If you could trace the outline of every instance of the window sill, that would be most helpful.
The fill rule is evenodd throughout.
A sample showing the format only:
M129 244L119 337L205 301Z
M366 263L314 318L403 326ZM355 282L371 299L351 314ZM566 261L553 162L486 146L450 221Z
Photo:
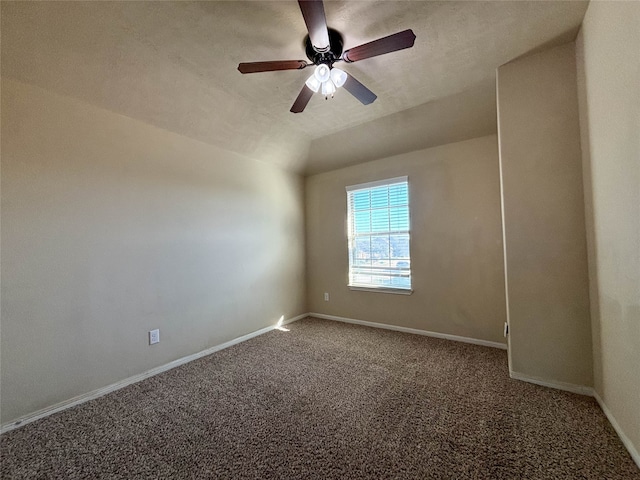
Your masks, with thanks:
M356 291L362 291L380 293L394 294L403 295L411 295L414 291L411 289L403 289L387 287L357 286L359 285L348 285L348 289Z

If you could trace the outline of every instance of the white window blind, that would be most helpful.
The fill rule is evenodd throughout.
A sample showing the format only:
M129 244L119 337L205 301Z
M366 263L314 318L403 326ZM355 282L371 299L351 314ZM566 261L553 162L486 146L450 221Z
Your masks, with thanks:
M369 288L411 290L410 247L410 221L408 183L408 177L400 177L391 179L347 187L349 267L349 286Z

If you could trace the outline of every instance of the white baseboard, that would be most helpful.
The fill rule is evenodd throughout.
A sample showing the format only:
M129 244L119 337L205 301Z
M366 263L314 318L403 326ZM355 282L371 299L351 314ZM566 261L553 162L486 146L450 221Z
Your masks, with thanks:
M618 435L621 441L638 467L640 468L640 455L638 451L632 443L630 439L626 436L613 415L596 391L590 387L571 384L563 382L549 381L516 372L510 371L510 377L519 380L551 388L558 389L588 396L594 397L610 423Z
M612 413L597 392L594 389L593 395L607 418L634 461L640 469L640 454L631 441L625 434L616 420Z
M460 336L404 327L386 324L370 322L366 321L342 317L317 313L309 313L308 316L324 319L372 327L420 335L455 341L502 349L507 350L507 345L502 343Z
M279 327L299 320L310 316L306 313L278 323L277 325L269 326L204 350L191 355L186 356L163 365L133 376L127 378L104 387L85 393L42 409L7 423L0 426L0 434L10 431L32 422L46 417L53 414L100 397L112 392L192 361L232 346L268 332L273 330Z
M563 382L543 379L538 377L528 375L513 371L510 371L510 378L546 387L557 389L587 396L593 396L594 392L592 387L579 385Z
M282 322L278 325L270 326L264 328L194 354L173 361L137 375L132 376L110 385L72 398L37 411L0 426L0 434L10 431L32 422L72 407L100 397L117 390L182 365L245 341L275 329L280 325L285 325L310 316L325 319L421 335L503 349L507 349L506 344L416 329L316 313L305 313ZM640 467L640 454L620 427L615 418L602 399L592 388L561 382L548 381L516 372L510 372L511 378L543 386L594 397L636 464Z

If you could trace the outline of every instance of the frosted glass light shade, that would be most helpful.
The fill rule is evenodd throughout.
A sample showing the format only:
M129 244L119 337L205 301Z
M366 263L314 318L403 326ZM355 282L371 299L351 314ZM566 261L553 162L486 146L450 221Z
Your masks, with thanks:
M339 88L343 86L346 81L347 77L347 76L346 72L342 71L343 70L336 68L332 68L330 74L331 79L337 88Z
M306 86L315 93L320 91L325 97L332 96L338 88L344 85L348 77L347 73L337 68L331 68L325 64L319 64L316 68L313 74L305 82Z
M323 83L330 79L330 71L329 67L325 64L321 64L316 67L316 68L314 72L314 75L319 82Z
M307 79L305 83L307 87L315 93L319 91L321 84L321 82L316 78L315 74L313 74Z
M326 96L332 95L335 93L336 89L335 85L333 83L329 78L328 80L322 83L322 94Z

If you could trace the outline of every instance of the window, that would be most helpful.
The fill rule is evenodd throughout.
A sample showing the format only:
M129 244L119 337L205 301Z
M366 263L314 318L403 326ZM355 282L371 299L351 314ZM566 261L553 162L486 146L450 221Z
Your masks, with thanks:
M347 187L348 229L349 271L349 287L356 289L373 289L398 293L411 293L410 248L410 227L408 181L407 176Z

